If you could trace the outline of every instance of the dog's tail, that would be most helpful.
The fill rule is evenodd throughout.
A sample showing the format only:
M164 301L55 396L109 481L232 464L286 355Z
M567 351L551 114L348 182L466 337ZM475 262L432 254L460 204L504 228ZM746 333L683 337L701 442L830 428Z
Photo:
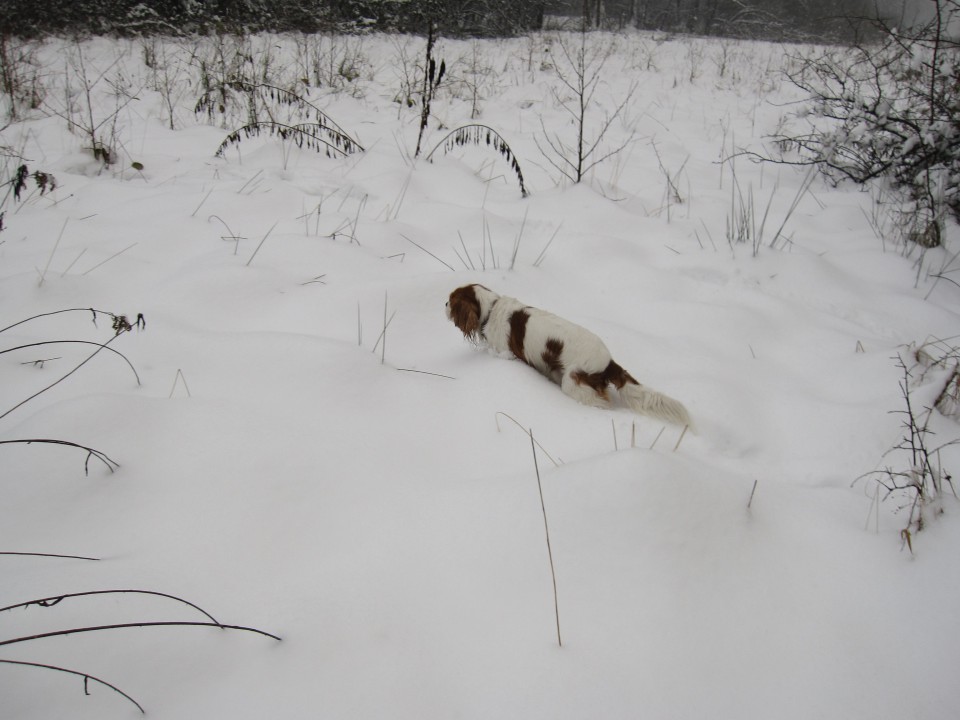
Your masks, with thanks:
M689 413L682 403L674 399L645 387L637 381L623 368L611 361L608 371L609 379L618 390L623 401L635 412L692 429L693 425Z
M682 426L693 427L688 411L681 402L636 383L628 383L619 390L621 397L628 406L636 412Z

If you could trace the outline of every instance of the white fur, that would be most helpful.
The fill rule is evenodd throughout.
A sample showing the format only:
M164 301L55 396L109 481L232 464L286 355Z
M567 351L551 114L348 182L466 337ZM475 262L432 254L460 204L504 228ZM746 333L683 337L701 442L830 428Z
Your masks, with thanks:
M502 296L480 285L472 285L473 290L480 307L481 329L477 338L499 353L513 353L510 345L511 327L510 318L517 311L525 311L529 317L526 323L522 349L523 359L543 374L559 384L563 392L583 404L599 407L610 407L609 397L599 393L592 387L577 380L579 373L591 374L602 373L612 361L611 353L601 339L585 328L548 312L525 305L514 298ZM617 391L622 401L635 412L682 425L691 426L689 414L680 402L644 387L632 378ZM563 345L559 358L562 369L561 373L552 370L544 360L550 339L562 341ZM453 320L449 304L446 311L448 319ZM616 389L613 385L606 388L606 393Z
M489 346L498 351L510 351L508 341L510 334L509 318L515 311L524 310L531 316L526 326L524 349L527 361L546 375L541 355L549 339L555 338L563 341L564 345L561 359L568 374L579 369L587 373L602 372L613 358L600 338L585 328L545 311L525 305L515 298L500 296L485 288L475 287L479 299L481 293L496 296L497 302L491 304L492 308L483 331L483 336Z

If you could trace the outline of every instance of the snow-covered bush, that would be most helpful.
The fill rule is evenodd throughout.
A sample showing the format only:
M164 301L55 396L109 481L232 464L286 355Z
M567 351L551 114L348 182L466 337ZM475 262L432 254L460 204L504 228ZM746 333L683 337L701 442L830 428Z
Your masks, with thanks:
M938 0L936 17L921 27L906 31L884 26L884 40L874 45L827 49L813 56L799 58L787 77L809 97L799 117L809 122L807 132L788 131L777 138L785 153L796 152L796 156L784 156L787 161L816 165L831 178L865 184L875 181L887 182L902 195L910 222L905 229L911 238L928 246L939 245L943 218L949 214L960 221L960 42L948 34L948 28L960 18L959 0Z
M857 479L870 478L877 483L877 500L893 498L899 503L898 510L907 510L907 520L900 533L903 543L913 552L912 536L926 527L929 518L944 513L943 502L948 492L956 496L951 474L943 465L941 451L960 442L956 439L939 443L931 426L935 409L946 410L947 406L941 404L944 397L956 383L956 363L933 408L919 406L911 391L917 379L904 358L898 354L898 366L902 372L900 389L904 404L904 408L895 412L903 417L901 439L884 456L886 465L883 469L869 472ZM957 349L941 339L924 344L913 353L922 374L928 370L956 360Z
M0 33L0 117L11 120L18 120L29 111L37 109L43 101L44 89L40 80L40 68L36 58L37 43L14 38Z

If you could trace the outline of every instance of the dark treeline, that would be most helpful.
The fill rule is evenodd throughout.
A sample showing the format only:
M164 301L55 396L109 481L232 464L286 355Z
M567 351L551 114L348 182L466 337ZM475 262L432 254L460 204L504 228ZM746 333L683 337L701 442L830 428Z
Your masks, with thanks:
M27 37L53 33L79 33L124 35L270 31L337 32L387 31L422 33L432 21L441 33L454 36L475 35L504 36L542 28L545 20L553 26L623 29L629 27L676 32L758 38L817 40L849 40L856 37L858 22L852 18L870 16L872 0L644 0L149 0L0 0L0 34Z
M221 32L285 31L314 32L328 31L349 32L376 31L425 32L428 22L433 21L441 32L451 35L508 35L541 27L546 2L526 0L150 0L0 0L0 33L19 36L33 36L51 33L84 33L129 35L163 33L183 34Z
M561 4L569 15L578 9L588 26L613 28L628 27L703 35L751 38L814 41L850 41L860 39L861 34L873 26L871 19L876 19L877 5L873 0L567 0Z

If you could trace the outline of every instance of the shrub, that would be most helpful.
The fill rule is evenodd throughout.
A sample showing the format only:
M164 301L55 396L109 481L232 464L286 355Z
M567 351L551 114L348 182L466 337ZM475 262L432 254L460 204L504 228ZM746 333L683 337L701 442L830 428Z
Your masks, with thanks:
M329 155L348 155L365 149L358 142L344 132L341 127L319 108L301 96L278 87L262 84L253 84L243 81L234 81L205 93L196 104L195 112L198 116L205 114L212 119L219 113L225 115L229 112L222 99L228 91L234 95L246 98L248 123L228 134L215 153L220 157L229 146L239 144L243 137L249 138L266 133L284 140L291 140L301 147L307 147ZM291 122L280 122L273 119L280 108L284 108L291 118ZM267 115L268 119L262 119L260 115Z
M901 31L877 21L884 37L878 44L826 50L816 55L799 58L788 79L807 94L807 102L798 116L810 122L807 133L789 132L777 138L785 153L783 161L815 165L834 181L849 179L863 185L878 181L888 183L900 196L909 221L904 228L906 236L927 246L940 245L941 227L946 214L960 221L960 42L948 36L947 26L960 20L959 0L936 0L936 13L928 23L911 30Z

